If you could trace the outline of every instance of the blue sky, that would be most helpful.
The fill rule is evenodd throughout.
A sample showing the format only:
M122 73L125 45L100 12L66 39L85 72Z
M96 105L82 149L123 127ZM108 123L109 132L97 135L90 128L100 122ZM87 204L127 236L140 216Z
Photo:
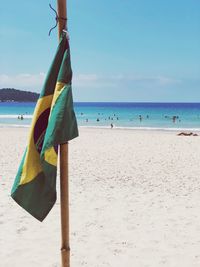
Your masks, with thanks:
M166 1L156 0L112 0L108 1L76 0L68 1L68 26L70 34L70 38L73 73L73 92L75 101L126 101L130 102L141 101L184 102L200 102L200 0L170 0ZM0 18L0 88L11 87L39 92L57 46L57 30L53 31L50 38L47 31L55 24L54 14L49 10L48 3L56 8L56 1L29 1L25 0L15 1L1 1Z

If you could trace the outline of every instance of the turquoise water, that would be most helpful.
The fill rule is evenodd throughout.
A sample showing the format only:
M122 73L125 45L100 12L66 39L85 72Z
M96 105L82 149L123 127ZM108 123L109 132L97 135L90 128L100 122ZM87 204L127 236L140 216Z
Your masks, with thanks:
M74 103L77 118L79 126L111 127L111 122L114 127L142 128L147 129L151 128L166 129L196 129L200 130L200 103ZM26 126L30 125L33 113L35 107L35 103L26 103L4 102L0 102L0 126L9 125ZM18 116L23 114L24 120L18 119ZM173 116L177 117L173 120Z

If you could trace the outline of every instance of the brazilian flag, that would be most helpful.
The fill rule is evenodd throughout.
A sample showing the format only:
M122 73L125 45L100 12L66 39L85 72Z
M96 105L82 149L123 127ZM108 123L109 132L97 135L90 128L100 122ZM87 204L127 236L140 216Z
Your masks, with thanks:
M35 109L28 141L28 145L26 149L17 174L11 193L12 198L22 207L38 220L42 221L47 215L55 203L56 199L56 177L57 169L58 145L66 143L70 140L78 136L78 132L77 123L73 107L72 90L71 86L72 72L70 58L70 49L66 34L62 35L56 54L47 76Z

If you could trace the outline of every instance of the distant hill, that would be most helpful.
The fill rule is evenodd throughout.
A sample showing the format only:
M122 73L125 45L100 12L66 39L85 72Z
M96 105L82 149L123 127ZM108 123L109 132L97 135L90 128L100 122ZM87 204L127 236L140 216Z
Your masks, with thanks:
M19 90L11 88L2 88L4 89L0 89L0 102L36 102L39 97L39 95L38 93L34 93L32 92Z

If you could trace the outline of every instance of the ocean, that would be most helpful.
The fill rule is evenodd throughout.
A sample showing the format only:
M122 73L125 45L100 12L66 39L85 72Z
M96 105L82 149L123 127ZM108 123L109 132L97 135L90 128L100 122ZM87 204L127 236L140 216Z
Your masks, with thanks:
M110 128L112 123L114 128L148 129L173 130L200 130L200 103L107 103L109 102L103 103L89 102L91 103L76 102L74 106L79 126L86 127L103 127ZM31 124L34 108L36 103L0 102L0 127L11 126L27 127ZM21 120L21 115L23 115L23 120Z

